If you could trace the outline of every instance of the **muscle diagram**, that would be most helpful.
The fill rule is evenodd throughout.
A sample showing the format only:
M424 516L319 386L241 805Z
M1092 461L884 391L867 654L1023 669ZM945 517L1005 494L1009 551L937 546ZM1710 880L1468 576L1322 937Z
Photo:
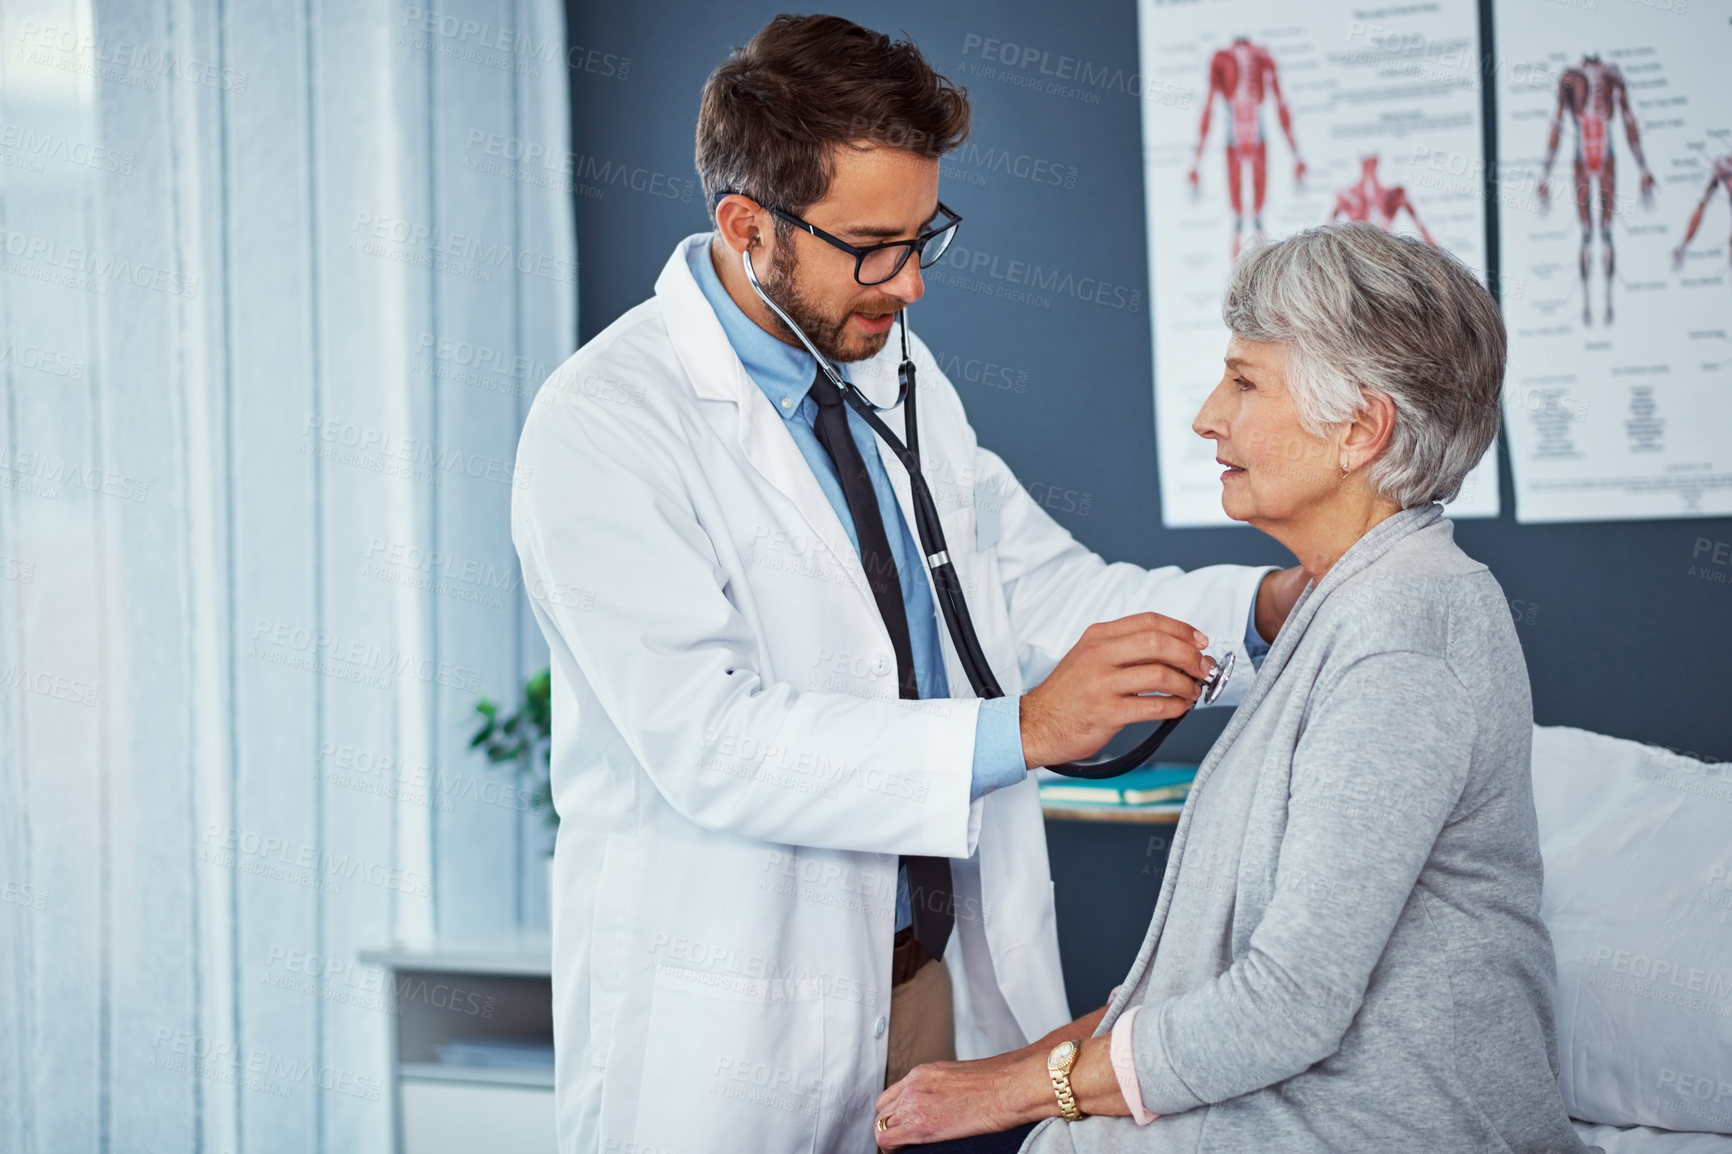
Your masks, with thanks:
M1613 322L1611 287L1616 262L1610 224L1616 212L1616 155L1611 145L1610 130L1613 120L1622 115L1626 138L1641 175L1640 194L1644 206L1652 205L1654 181L1641 150L1638 125L1629 104L1625 80L1616 65L1602 62L1597 55L1587 55L1578 66L1567 69L1560 79L1538 191L1542 213L1550 207L1550 173L1560 140L1563 118L1567 114L1576 128L1573 170L1576 206L1581 228L1580 275L1583 288L1583 325L1592 325L1589 288L1592 244L1597 222L1606 285L1605 324Z
M1268 51L1245 37L1237 37L1229 47L1215 52L1209 68L1209 91L1203 107L1196 146L1188 179L1195 195L1200 189L1198 166L1207 140L1216 98L1220 97L1227 105L1226 154L1227 188L1234 219L1233 252L1235 259L1241 251L1246 213L1242 184L1248 171L1252 187L1251 213L1255 239L1263 238L1262 211L1265 204L1267 152L1262 126L1262 108L1266 98L1273 98L1282 131L1295 160L1295 182L1302 183L1306 169L1295 142L1290 111L1280 88L1276 64Z
M1338 191L1330 220L1343 218L1353 221L1370 222L1385 231L1392 231L1399 214L1404 211L1409 215L1422 238L1428 243L1435 243L1402 186L1383 186L1378 176L1379 157L1375 154L1363 158L1360 180Z
M1698 231L1709 203L1717 188L1724 188L1728 201L1732 206L1732 152L1716 160L1706 188L1697 204L1689 221L1683 238L1673 253L1674 269L1682 267L1686 250ZM1732 242L1729 242L1729 258L1732 258Z

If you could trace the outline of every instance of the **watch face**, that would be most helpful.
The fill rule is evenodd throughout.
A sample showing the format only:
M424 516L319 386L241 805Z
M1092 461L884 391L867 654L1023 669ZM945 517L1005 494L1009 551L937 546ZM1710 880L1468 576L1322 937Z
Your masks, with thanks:
M1054 1049L1049 1056L1048 1067L1053 1070L1062 1070L1067 1063L1071 1061L1077 1049L1077 1043L1073 1040L1066 1040Z

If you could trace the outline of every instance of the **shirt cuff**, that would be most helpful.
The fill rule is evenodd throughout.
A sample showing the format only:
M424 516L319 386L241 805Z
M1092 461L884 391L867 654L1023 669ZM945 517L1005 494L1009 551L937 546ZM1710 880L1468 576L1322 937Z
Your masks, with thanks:
M1246 654L1255 670L1259 670L1264 658L1272 647L1272 643L1263 640L1257 628L1255 620L1256 612L1256 600L1254 596L1248 617L1244 639Z
M977 718L977 728L972 769L971 800L975 800L994 790L1016 784L1028 774L1020 733L1020 697L1001 697L981 700Z
M1135 1067L1132 1043L1132 1024L1142 1008L1138 1006L1127 1009L1116 1022L1111 1033L1110 1059L1119 1087L1133 1119L1139 1125L1146 1125L1158 1116L1144 1107Z

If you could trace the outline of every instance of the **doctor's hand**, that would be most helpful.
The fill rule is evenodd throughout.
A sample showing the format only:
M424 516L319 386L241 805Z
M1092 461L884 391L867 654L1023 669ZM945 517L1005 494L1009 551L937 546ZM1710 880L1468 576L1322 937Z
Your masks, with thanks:
M1198 684L1215 662L1201 653L1209 638L1187 624L1152 612L1091 625L1045 680L1020 698L1022 744L1028 769L1091 757L1127 725L1176 717L1188 710L1199 695Z

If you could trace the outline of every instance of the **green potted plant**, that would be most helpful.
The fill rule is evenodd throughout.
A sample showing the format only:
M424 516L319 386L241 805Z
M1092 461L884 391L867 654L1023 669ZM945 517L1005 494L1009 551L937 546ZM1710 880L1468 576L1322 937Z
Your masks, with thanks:
M551 719L549 670L544 669L531 675L523 685L520 701L513 712L502 717L497 704L485 696L477 702L476 709L482 720L470 743L470 747L482 750L493 765L512 764L521 789L528 789L531 808L542 815L550 834L557 831L559 819L552 802L550 770ZM548 843L548 868L551 876L552 838Z

